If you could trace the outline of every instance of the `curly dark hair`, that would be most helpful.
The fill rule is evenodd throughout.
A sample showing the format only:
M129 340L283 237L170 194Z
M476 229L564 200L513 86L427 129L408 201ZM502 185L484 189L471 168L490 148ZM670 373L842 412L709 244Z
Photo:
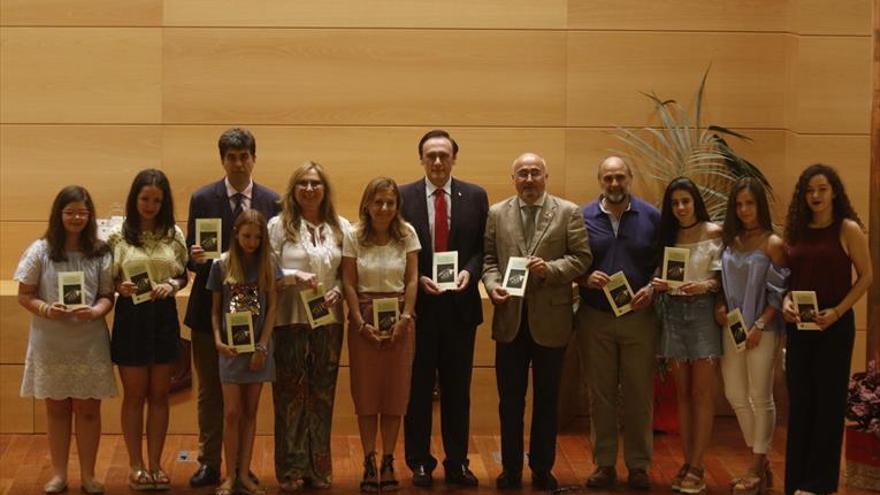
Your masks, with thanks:
M683 190L688 192L692 196L694 203L694 210L695 216L698 222L706 222L710 221L710 217L698 187L691 179L684 177L677 177L670 182L665 191L662 203L661 216L658 231L658 242L660 247L671 246L675 245L680 226L678 221L673 212L672 203L672 193L678 190Z
M66 231L63 224L62 215L62 210L68 205L75 202L83 202L88 210L88 219L85 227L79 235L79 246L82 253L88 258L103 256L108 250L108 246L97 237L96 211L90 194L83 186L72 185L64 188L57 194L52 205L47 229L43 237L48 243L51 260L57 262L66 261L65 245Z
M757 218L759 227L765 231L774 232L766 190L761 181L754 177L747 176L739 179L732 187L728 198L722 234L723 243L728 246L733 244L736 238L744 229L743 225L737 214L736 200L740 192L747 191L751 193L754 199L757 210Z
M832 206L832 213L834 220L849 219L854 221L864 230L864 225L852 206L840 176L834 168L825 164L817 163L806 168L799 177L790 202L787 216L784 236L787 244L793 245L802 239L807 228L812 218L812 212L807 203L806 197L808 184L815 175L823 175L828 181L831 186L833 195Z

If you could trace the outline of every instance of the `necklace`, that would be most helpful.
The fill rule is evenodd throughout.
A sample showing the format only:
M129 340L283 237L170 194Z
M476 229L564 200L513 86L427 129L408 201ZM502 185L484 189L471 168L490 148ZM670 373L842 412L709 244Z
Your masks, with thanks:
M697 220L695 222L690 225L686 226L680 226L681 231L682 230L686 230L691 228L699 224L700 222L701 221Z

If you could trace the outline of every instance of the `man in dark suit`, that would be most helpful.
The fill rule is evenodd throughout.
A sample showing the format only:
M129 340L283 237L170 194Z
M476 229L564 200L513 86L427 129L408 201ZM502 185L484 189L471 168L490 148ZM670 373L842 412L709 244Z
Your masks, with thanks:
M551 471L555 461L558 393L565 350L573 331L572 282L588 270L592 257L582 214L575 204L546 193L546 180L549 176L544 158L528 152L514 160L512 178L518 194L491 206L485 233L483 282L494 306L492 337L496 342L496 375L500 404L501 442L503 471L496 481L497 489L520 489L523 458L523 415L530 363L533 377L533 406L529 453L533 487L540 490L555 490L558 484ZM511 257L527 258L528 277L523 298L512 296L502 284Z
M420 161L425 171L425 177L400 188L403 201L402 212L406 220L414 226L423 249L419 252L419 292L416 305L416 343L409 404L404 424L406 461L413 473L413 483L417 486L429 486L433 483L432 472L438 462L430 453L432 423L432 397L435 375L439 376L443 446L445 453L444 467L446 483L460 486L478 486L478 480L470 470L468 458L470 389L476 328L482 321L482 307L477 285L482 271L482 240L488 208L487 194L482 187L452 178L451 173L457 156L458 146L445 130L432 130L423 136L418 145ZM455 275L455 288L441 291L433 279L433 254L446 251L458 251L458 271Z
M253 182L251 176L256 159L254 137L248 129L232 128L222 133L218 143L222 166L226 174L223 179L200 188L191 196L188 220L187 243L190 254L188 268L195 273L184 322L191 330L193 360L198 377L199 468L190 480L190 485L195 487L219 484L223 425L223 400L218 368L218 358L211 323L212 295L206 286L212 260L205 257L203 248L195 244L195 223L197 218L222 218L221 235L221 250L226 251L229 246L233 222L244 209L257 209L269 219L280 211L279 195L269 189Z

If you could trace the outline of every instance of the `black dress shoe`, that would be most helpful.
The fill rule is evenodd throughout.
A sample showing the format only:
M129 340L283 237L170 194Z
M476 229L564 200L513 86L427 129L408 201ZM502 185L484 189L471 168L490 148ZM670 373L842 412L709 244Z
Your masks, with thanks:
M456 485L462 487L476 487L480 484L478 480L471 470L466 465L462 465L457 468L451 468L445 472L445 481L447 484Z
M532 484L535 489L546 491L551 491L558 488L558 481L552 473L548 471L546 472L532 472Z
M206 464L202 464L192 476L189 483L191 487L195 488L198 487L212 486L220 483L220 474L218 470Z
M496 480L496 488L500 490L507 490L518 489L522 487L521 472L517 472L515 473L503 470Z
M413 469L412 482L414 486L421 487L428 487L432 486L433 482L433 478L431 473L425 465L418 465Z

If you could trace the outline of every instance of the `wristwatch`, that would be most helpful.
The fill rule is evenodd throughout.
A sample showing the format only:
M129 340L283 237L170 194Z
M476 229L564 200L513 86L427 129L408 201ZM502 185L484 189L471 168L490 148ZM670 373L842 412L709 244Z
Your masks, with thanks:
M260 354L267 355L268 353L268 349L266 345L262 343L256 343L254 347L256 351L262 353Z
M754 325L758 330L763 332L765 329L766 324L764 320L760 318L759 318L755 320Z

